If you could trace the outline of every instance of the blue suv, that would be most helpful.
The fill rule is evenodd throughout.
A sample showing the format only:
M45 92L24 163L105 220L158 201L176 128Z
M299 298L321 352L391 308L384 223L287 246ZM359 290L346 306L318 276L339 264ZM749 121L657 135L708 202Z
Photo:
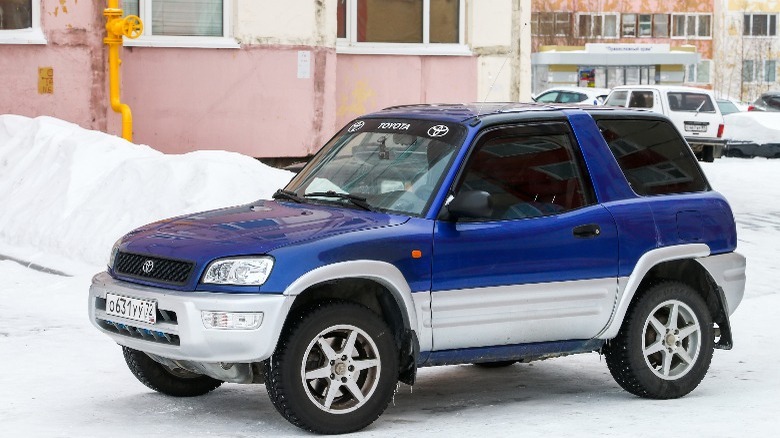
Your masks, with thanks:
M367 427L385 410L399 381L413 385L418 367L471 363L488 368L577 353L600 352L618 384L633 395L656 399L680 398L693 390L704 378L715 348L729 349L733 345L729 317L744 297L746 259L735 252L738 240L732 211L723 196L712 190L681 134L665 116L641 111L600 107L584 108L529 104L478 104L474 105L417 105L390 108L355 119L334 136L292 181L271 200L163 220L134 230L116 242L106 271L95 276L89 295L89 318L96 327L122 346L129 370L148 388L173 396L203 396L224 383L264 383L273 405L289 422L318 433L345 433Z

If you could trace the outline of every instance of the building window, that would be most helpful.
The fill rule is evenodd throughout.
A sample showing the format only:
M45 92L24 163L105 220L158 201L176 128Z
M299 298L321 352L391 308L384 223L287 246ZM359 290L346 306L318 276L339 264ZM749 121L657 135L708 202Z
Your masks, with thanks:
M711 60L703 60L696 64L689 64L687 71L687 78L686 82L692 83L707 84L711 83Z
M622 14L622 37L636 37L636 14Z
M712 34L712 18L711 14L672 14L672 38L711 38Z
M464 2L457 0L338 0L337 25L338 48L340 52L369 53L392 53L407 54L411 51L434 52L446 52L451 51L455 54L469 54L463 42L464 14Z
M776 60L765 60L764 63L764 82L771 83L776 82Z
M572 28L572 14L568 12L537 12L532 14L531 30L533 36L566 36L571 34Z
M210 47L238 47L238 45L230 36L231 0L122 0L122 5L125 15L138 15L144 23L144 30L141 38L134 40L125 39L124 44L130 46Z
M745 14L743 24L743 36L777 36L777 15L757 14Z
M37 0L0 0L0 44L45 44L46 41L40 26L40 9L41 1Z
M617 14L578 14L578 27L577 36L585 38L616 38L618 34L617 29L618 18Z
M669 14L653 14L653 37L658 38L669 38Z
M652 37L652 14L641 14L637 17L639 17L639 24L638 37Z
M743 60L742 67L742 81L746 83L754 82L755 75L754 72L754 62L751 60Z

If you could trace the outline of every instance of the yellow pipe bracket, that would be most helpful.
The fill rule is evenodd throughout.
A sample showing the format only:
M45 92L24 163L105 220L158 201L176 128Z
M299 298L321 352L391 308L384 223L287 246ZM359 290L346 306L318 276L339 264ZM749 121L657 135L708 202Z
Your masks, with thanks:
M132 142L132 114L130 108L127 104L121 103L120 98L119 68L121 64L119 57L119 48L123 43L123 36L133 39L138 38L143 32L143 23L139 17L134 15L123 17L123 10L118 7L118 0L108 0L109 7L103 10L103 14L106 18L106 27L107 35L104 39L104 43L108 45L109 55L109 94L111 107L116 112L121 113L122 119L122 137Z

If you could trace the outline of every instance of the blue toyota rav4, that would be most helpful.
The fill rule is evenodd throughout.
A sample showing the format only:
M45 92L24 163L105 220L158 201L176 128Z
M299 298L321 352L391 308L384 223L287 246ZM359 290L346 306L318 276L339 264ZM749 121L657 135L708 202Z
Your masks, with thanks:
M727 201L710 187L686 141L665 116L647 112L606 108L579 108L518 104L420 105L389 108L354 120L334 136L292 181L269 200L160 221L135 230L117 241L106 272L96 275L89 293L89 317L96 327L121 345L129 369L146 387L175 397L204 395L224 383L265 383L271 402L286 419L303 429L323 433L345 433L368 426L385 410L399 382L414 384L417 367L470 363L490 367L585 352L601 352L618 385L634 395L656 399L680 398L693 390L705 376L715 348L732 348L729 318L742 299L745 285L745 258L738 254L735 221Z

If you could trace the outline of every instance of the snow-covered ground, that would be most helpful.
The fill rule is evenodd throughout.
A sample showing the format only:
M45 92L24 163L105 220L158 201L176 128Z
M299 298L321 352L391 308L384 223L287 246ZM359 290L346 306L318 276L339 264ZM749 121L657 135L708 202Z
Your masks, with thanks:
M0 254L63 271L71 277L39 272L9 260L0 260L0 435L34 437L228 436L232 437L306 435L277 415L262 386L227 384L209 395L192 399L176 399L157 394L138 383L125 366L119 347L93 328L87 318L87 292L92 274L102 269L114 239L136 225L171 215L266 197L292 176L236 154L215 152L170 156L52 119L0 116ZM413 433L440 436L613 436L770 437L780 428L780 348L775 338L777 310L780 306L778 255L780 244L780 200L774 192L780 170L780 160L724 158L702 165L712 185L729 199L736 213L739 231L739 250L748 257L747 296L732 318L736 346L730 351L716 350L709 373L697 390L680 400L648 401L623 392L612 380L603 361L596 353L490 370L466 365L421 369L415 388L402 385L392 404L381 418L358 436L406 436Z

